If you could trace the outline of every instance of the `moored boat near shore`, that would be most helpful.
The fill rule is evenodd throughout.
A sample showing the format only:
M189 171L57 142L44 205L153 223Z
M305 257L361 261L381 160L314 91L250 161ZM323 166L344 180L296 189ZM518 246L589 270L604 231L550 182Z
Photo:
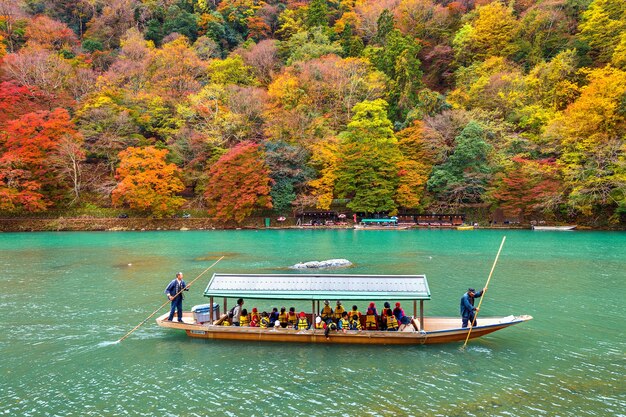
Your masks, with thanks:
M541 231L568 231L573 230L578 226L576 225L552 226L540 226L532 225L532 230Z
M446 343L464 341L470 328L461 328L461 319L457 317L424 317L424 301L431 297L426 277L422 275L350 275L328 274L323 275L299 274L225 274L215 273L203 294L210 299L210 306L214 305L214 298L223 297L224 311L227 311L227 298L242 298L246 300L276 300L311 301L311 310L305 314L309 323L313 323L320 312L320 300L369 301L389 300L409 302L413 309L412 322L398 331L365 330L331 331L327 338L323 329L262 328L254 327L222 326L222 322L227 318L226 313L215 319L211 313L207 322L197 322L197 314L185 311L182 323L167 321L168 313L161 316L155 321L162 327L184 330L188 336L196 338L249 341L356 344L378 344L393 345ZM531 316L526 315L501 317L481 317L469 336L474 339L515 324L530 320ZM361 322L365 324L365 314Z

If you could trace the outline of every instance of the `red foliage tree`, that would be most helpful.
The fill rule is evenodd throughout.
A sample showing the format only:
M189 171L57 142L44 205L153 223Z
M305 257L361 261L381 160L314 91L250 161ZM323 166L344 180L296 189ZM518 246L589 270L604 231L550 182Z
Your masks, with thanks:
M209 182L205 192L205 196L209 208L208 212L216 221L227 221L234 220L239 224L256 209L263 208L272 208L270 193L270 173L264 159L264 154L259 145L249 142L242 142L221 157L209 170Z
M65 177L56 169L64 156L61 144L73 143L79 146L82 141L81 135L76 131L68 113L65 109L58 108L50 112L42 111L26 114L17 119L7 123L0 138L0 209L10 211L43 211L61 197L66 188Z
M20 86L10 81L0 83L0 127L9 121L17 118L24 114L32 112L46 109L46 98L37 89L25 86Z
M500 207L522 218L530 213L542 210L549 211L561 202L562 191L562 182L557 164L552 159L535 161L519 157L513 157L514 166L501 180L500 184L492 191L492 196L500 203Z

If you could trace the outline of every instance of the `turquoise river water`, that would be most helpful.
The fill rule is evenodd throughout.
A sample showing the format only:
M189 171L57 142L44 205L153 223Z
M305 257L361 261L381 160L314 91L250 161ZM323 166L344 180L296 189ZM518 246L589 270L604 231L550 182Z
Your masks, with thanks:
M3 329L0 339L0 414L15 416L114 416L118 415L217 416L622 416L626 415L626 234L617 232L570 232L418 230L398 231L324 230L125 232L0 234L0 307ZM427 274L433 300L425 302L426 315L457 316L459 299L468 286L483 288L502 237L508 237L481 308L481 315L531 314L535 319L470 342L468 349L460 350L461 343L413 347L316 345L226 342L190 339L182 332L157 327L152 319L120 344L113 344L166 300L162 290L179 269L189 282L221 255L227 257L194 284L185 301L185 309L209 301L201 295L212 272L275 273L290 271L287 267L301 261L347 258L356 266L334 273ZM268 309L273 303L248 300L246 306Z

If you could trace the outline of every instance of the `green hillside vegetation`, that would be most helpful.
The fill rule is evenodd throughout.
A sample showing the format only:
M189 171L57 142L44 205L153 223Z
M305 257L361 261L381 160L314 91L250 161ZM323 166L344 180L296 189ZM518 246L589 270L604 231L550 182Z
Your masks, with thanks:
M510 217L618 225L626 222L626 3L622 0L520 0L513 2L482 0L106 0L0 0L0 212L15 216L88 207L117 208L146 216L165 217L186 210L201 210L216 221L239 223L258 212L290 215L297 207L328 209L340 199L347 210L364 213L503 211Z

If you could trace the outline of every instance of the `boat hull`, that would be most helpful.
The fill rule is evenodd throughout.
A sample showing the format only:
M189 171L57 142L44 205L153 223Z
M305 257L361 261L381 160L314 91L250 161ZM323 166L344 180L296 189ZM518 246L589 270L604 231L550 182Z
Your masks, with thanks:
M184 330L189 337L206 339L266 342L317 343L328 344L420 345L448 343L464 341L470 329L453 327L455 322L458 327L459 318L425 318L425 329L429 328L430 321L434 329L421 332L416 331L410 326L399 332L373 331L365 331L331 332L327 339L323 330L315 329L300 331L293 329L264 329L247 327L225 326L192 323L194 316L186 312L183 323L165 321L166 314L157 319L158 326ZM481 319L481 325L473 328L470 335L470 339L477 338L507 327L530 320L532 316L510 316Z

